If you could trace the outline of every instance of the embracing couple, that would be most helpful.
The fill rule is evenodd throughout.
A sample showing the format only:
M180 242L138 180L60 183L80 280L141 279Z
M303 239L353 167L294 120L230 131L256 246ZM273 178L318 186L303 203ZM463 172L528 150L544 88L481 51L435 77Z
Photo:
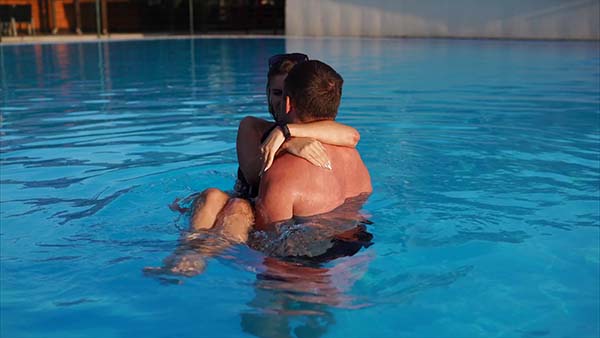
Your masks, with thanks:
M315 243L309 243L316 233L327 234L325 241L330 244L332 237L349 236L347 229L328 229L325 215L340 216L331 213L337 210L349 217L359 217L360 202L349 208L344 208L345 201L354 198L362 200L372 191L369 173L355 147L360 136L355 129L335 122L341 98L343 79L334 69L322 62L308 59L303 53L276 55L270 58L267 87L269 110L275 119L275 123L252 117L243 118L238 131L237 146L239 164L238 177L234 193L230 194L214 188L208 188L195 198L190 219L190 231L182 240L182 244L175 254L167 258L162 268L147 268L146 272L173 273L193 276L204 269L204 259L233 244L246 243L256 249L281 256L300 256L307 257L322 255L302 251ZM280 243L284 248L273 245L285 230L287 239L292 225L315 229L308 237L299 237L296 249L289 243ZM314 219L298 226L298 219Z

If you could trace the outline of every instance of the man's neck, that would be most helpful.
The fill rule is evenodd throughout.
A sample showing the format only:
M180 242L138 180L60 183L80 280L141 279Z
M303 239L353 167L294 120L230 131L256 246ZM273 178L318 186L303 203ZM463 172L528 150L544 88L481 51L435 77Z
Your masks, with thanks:
M287 122L297 124L302 123L302 122L298 117L297 112L294 110L292 110L288 113L287 118Z

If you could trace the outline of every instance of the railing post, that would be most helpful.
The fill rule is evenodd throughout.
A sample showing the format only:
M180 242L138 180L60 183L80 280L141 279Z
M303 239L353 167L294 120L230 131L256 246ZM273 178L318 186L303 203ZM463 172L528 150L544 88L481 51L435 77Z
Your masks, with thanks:
M101 34L100 19L100 0L97 0L95 1L96 5L96 20L97 32L97 36L99 39Z
M188 0L189 4L189 21L190 35L194 35L194 11L193 0Z
M50 0L49 2L49 6L51 25L51 34L55 35L56 34L58 33L58 24L56 16L55 1L56 0Z
M75 13L76 23L76 28L75 30L78 35L80 35L82 34L81 25L81 15L80 4L80 0L74 0Z
M102 34L107 35L108 33L108 17L107 4L107 0L101 0L101 5L102 9L101 14L102 12Z

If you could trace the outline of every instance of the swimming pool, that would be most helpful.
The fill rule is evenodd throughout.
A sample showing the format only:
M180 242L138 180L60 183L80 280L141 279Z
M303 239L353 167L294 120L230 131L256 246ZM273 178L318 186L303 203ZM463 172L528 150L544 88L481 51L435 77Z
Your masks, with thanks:
M151 337L290 337L597 337L600 333L600 190L600 60L598 43L510 41L348 39L179 39L44 45L0 46L1 84L1 124L0 337L120 337L136 335ZM173 251L187 220L166 207L175 199L212 186L230 190L236 174L235 135L239 121L248 114L266 118L265 79L267 56L286 51L303 51L334 66L346 81L338 120L356 127L363 136L358 147L373 177L374 192L363 208L370 216L374 244L351 257L340 258L317 268L284 269L247 247L236 247L209 261L205 274L193 278L144 276L142 268L156 265Z

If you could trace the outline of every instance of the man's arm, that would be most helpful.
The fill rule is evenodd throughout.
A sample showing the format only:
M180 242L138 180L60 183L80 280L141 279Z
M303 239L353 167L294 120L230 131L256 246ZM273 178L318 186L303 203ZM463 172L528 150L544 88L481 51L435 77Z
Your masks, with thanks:
M266 229L274 223L287 220L293 218L293 208L295 200L295 196L293 188L293 177L289 174L290 170L285 170L286 166L283 162L287 162L292 155L282 155L272 167L269 171L265 172L261 180L258 196L255 207L255 226L257 230Z

